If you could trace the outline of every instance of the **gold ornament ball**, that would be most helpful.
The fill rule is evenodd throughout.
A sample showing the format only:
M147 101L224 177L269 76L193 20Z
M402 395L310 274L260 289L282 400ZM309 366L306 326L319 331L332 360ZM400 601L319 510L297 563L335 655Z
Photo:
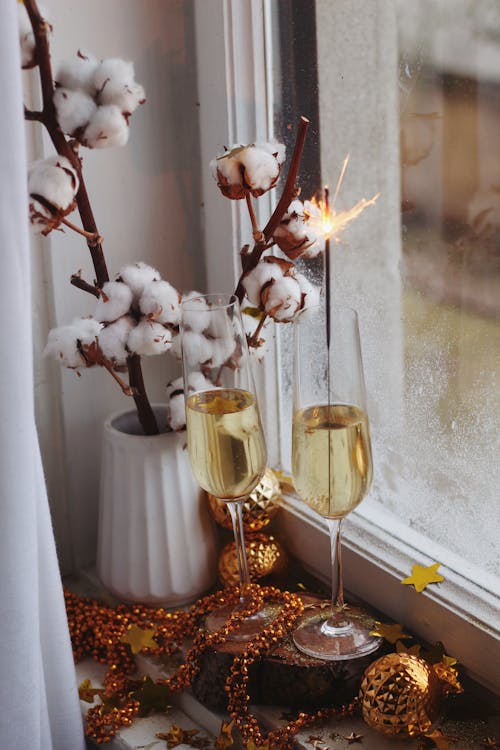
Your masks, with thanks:
M243 504L243 520L244 530L248 532L259 531L268 525L279 509L278 501L281 496L280 483L273 470L268 468L259 483ZM216 522L225 528L232 530L231 517L226 503L209 494L208 497L209 507Z
M288 560L284 547L273 537L260 532L246 535L245 541L250 579L253 583L271 574L277 575L285 570ZM222 548L219 558L218 567L219 577L225 586L233 586L239 583L239 577L235 543L231 542Z
M389 737L407 738L416 734L427 732L439 714L439 705L442 693L440 680L431 665L416 656L402 653L391 653L378 659L367 668L363 676L360 689L360 701L364 720L371 727Z

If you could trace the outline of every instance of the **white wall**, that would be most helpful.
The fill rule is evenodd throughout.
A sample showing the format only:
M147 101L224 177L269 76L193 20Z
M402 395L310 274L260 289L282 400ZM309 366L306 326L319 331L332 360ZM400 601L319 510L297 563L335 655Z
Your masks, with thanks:
M125 263L141 259L153 265L180 290L205 287L205 272L202 260L199 137L193 9L191 0L108 0L104 3L97 0L47 0L45 5L54 27L52 50L54 70L58 60L71 56L81 47L101 57L119 56L135 61L136 79L144 85L149 101L132 116L129 144L124 148L95 151L82 150L86 183L100 232L105 237L104 248L111 277ZM63 570L91 563L95 554L101 425L108 412L128 407L130 403L104 371L95 369L84 372L81 376L40 359L48 328L70 321L75 316L92 313L94 298L69 285L70 274L82 268L84 277L93 281L93 270L85 240L67 231L33 243L33 298L36 368L37 421ZM152 401L164 400L164 385L178 368L168 356L147 361L144 368L148 392ZM40 127L30 124L29 132Z

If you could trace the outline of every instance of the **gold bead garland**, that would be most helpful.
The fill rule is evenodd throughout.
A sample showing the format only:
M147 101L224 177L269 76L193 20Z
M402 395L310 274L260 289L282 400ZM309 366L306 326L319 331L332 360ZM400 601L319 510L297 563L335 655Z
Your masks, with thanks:
M321 709L310 714L304 712L281 728L263 735L257 720L249 711L248 678L250 665L268 651L293 628L305 608L298 595L269 586L265 587L251 584L243 589L237 586L202 598L187 610L168 611L139 605L110 608L67 591L65 595L69 627L75 661L90 656L109 667L104 680L103 703L90 708L87 714L86 734L99 743L108 742L121 727L130 725L139 714L140 706L131 689L135 683L129 676L137 669L130 647L121 640L132 625L146 629L154 628L158 648L143 648L146 653L169 655L175 652L186 636L194 636L193 644L181 665L171 677L155 684L167 686L172 692L185 689L199 672L203 652L225 642L230 633L238 629L244 619L258 611L266 601L281 604L281 608L271 623L260 632L234 661L227 680L228 709L245 742L252 740L257 745L268 743L268 748L290 748L298 731L316 722L335 717L340 719L355 712L357 700L340 708ZM242 595L244 602L218 631L210 633L199 629L205 616L216 608L239 603Z

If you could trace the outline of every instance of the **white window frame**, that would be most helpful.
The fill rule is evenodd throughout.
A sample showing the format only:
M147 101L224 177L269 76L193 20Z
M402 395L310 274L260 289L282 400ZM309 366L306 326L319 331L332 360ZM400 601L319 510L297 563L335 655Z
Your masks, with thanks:
M222 199L207 168L209 161L223 145L271 137L273 120L271 34L271 0L195 0L202 167L202 188L205 208L204 223L208 291L218 291L233 288L239 274L239 249L251 236L250 224L239 203ZM499 650L498 599L467 578L466 571L442 565L440 571L446 580L438 586L431 586L420 594L399 582L410 573L411 564L429 565L436 560L437 546L389 518L373 517L366 513L353 514L346 520L343 541L345 553L345 584L350 592L430 642L443 641L449 654L455 655L473 678L495 693L499 691L497 668ZM280 525L286 537L288 549L310 570L325 581L329 579L329 543L326 523L295 497L285 496ZM276 465L280 440L277 383L278 358L276 349L266 360L263 377L268 434L276 435L276 446L271 447L270 465ZM273 202L271 195L268 201L259 200L260 208L268 216ZM228 262L228 252L231 247L233 262Z

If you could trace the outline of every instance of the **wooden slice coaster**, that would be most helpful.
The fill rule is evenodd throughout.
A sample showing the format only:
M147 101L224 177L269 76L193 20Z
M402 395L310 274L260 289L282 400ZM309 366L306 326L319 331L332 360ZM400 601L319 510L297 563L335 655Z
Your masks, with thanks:
M249 668L249 692L252 704L281 705L304 710L310 710L325 706L340 705L352 699L358 692L362 674L368 665L381 655L383 647L365 657L346 661L327 661L311 657L298 651L289 634L263 659ZM229 642L204 653L199 674L193 684L193 691L196 698L213 710L226 710L227 698L224 688L234 657L244 651L245 643ZM310 594L300 594L305 605L320 605L324 600ZM312 614L310 609L304 615L304 619Z

